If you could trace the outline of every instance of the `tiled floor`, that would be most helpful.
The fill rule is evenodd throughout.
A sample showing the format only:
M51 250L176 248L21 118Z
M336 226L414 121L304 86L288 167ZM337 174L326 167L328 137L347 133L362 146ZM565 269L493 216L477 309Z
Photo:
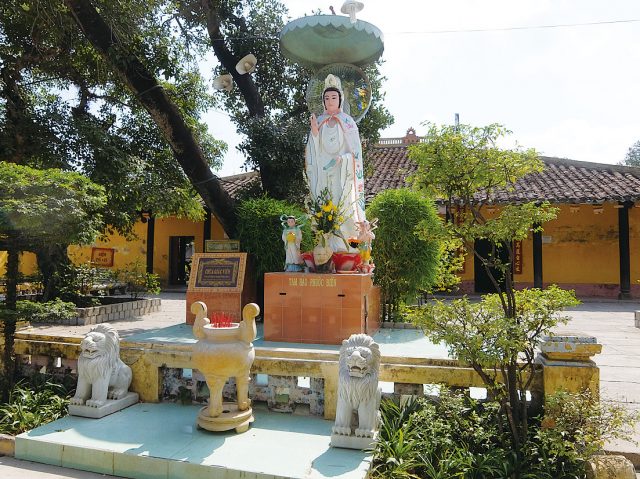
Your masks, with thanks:
M245 434L207 432L196 429L195 422L199 407L170 404L139 404L98 420L69 416L21 435L16 440L16 458L105 474L144 479L175 478L196 479L200 478L245 479L308 478L360 479L365 477L369 466L367 455L363 451L329 448L332 422L313 417L273 413L259 407L254 410L255 422Z

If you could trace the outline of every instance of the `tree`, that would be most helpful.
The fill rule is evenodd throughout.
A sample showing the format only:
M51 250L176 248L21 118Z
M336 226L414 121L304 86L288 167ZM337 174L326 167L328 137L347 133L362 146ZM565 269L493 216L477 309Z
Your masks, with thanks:
M633 166L640 167L640 141L636 141L629 149L625 157L625 158L621 164L628 166Z
M230 215L229 229L233 222L233 204L214 178L209 168L218 164L223 144L212 139L198 120L199 115L211 104L194 58L200 52L188 52L161 10L169 2L118 2L100 5L100 11L107 21L79 31L75 21L88 21L93 7L89 2L79 2L89 10L75 11L51 0L10 1L0 6L0 58L1 62L0 101L7 105L4 116L0 114L3 127L0 144L4 146L3 160L40 167L60 167L84 171L89 176L106 184L111 199L105 217L114 228L126 234L142 210L160 214L186 214L193 218L201 218L204 212L193 190L198 190L223 224ZM108 40L110 56L103 56L87 40L82 32ZM164 112L155 116L161 128L148 128L154 117L146 107L165 97ZM124 70L130 65L138 87L142 102L130 88ZM157 194L157 187L172 191L175 195ZM183 131L183 142L172 134ZM222 195L214 205L212 199L217 193ZM78 100L75 105L69 100L75 96ZM171 125L170 118L181 125Z
M216 1L182 0L180 10L183 26L194 42L209 42L220 64L213 74L231 74L237 87L230 92L221 91L217 96L217 103L228 111L239 132L247 137L238 147L247 156L246 166L260 170L263 191L273 198L299 200L304 193L303 166L305 139L309 129L309 114L305 99L305 93L310 72L284 59L277 40L288 10L281 2L261 0L249 2L238 0ZM393 119L382 103L384 95L380 90L382 79L376 66L366 69L373 86L372 108L360 125L361 138L370 145L377 141L380 130L391 124ZM257 70L251 75L241 74L236 71L236 63L250 52L258 58Z
M382 289L383 317L389 320L397 310L400 302L414 298L419 292L428 288L435 283L439 264L440 248L439 233L442 227L433 201L413 191L407 189L385 190L374 198L367 210L367 218L378 218L379 222L374 243L373 254L376 266L375 281ZM423 230L429 229L430 236L419 235L418 226Z
M412 180L415 188L443 200L452 217L446 226L448 234L462 241L467 252L479 258L497 293L487 296L480 305L473 305L467 301L431 306L417 313L428 329L433 339L447 341L454 356L470 363L484 381L491 397L500 402L517 452L526 441L528 426L526 392L534 373L533 352L541 335L558 322L555 313L564 307L575 303L574 295L554 288L544 291L515 292L512 266L514 262L513 240L525 240L531 230L540 230L543 223L556 217L557 210L546 203L503 204L495 216L488 215L486 209L500 191L511 191L517 181L527 175L541 171L543 165L534 150L504 149L497 146L510 132L500 125L494 124L479 128L466 125L437 127L432 125L423 143L412 146L408 155L418 166ZM487 240L494 246L491 253L483 254L476 246L478 240ZM495 252L499 249L506 250L506 259ZM519 362L521 353L525 358L524 368Z
M107 200L102 187L93 183L81 174L52 169L42 170L0 161L0 247L8 252L6 309L12 311L16 310L16 290L18 271L18 254L22 251L65 251L69 244L84 244L93 241L101 230L103 224L100 212ZM5 348L4 355L5 379L10 381L12 377L12 362L13 336L15 332L15 315L9 313L4 323ZM55 266L40 265L44 280L49 289L54 287L54 277L61 262L50 262ZM50 296L51 292L45 290L45 296Z

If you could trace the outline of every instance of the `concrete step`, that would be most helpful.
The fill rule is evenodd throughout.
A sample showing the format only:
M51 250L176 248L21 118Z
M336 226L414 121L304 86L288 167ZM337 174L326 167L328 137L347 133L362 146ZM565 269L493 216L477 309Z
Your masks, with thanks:
M363 451L329 448L332 422L316 417L274 413L261 406L254 407L255 421L249 430L241 435L234 432L213 433L196 429L195 422L200 406L140 403L117 413L98 419L69 416L22 434L16 438L15 459L31 461L80 470L139 479L196 479L201 478L286 479L365 479L370 466L369 458Z

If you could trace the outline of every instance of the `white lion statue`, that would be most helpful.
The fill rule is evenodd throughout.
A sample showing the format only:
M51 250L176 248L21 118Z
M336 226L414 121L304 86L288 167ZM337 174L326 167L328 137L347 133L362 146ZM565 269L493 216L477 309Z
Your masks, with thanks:
M131 368L122 362L119 356L119 337L117 332L112 326L105 324L99 324L86 334L81 343L81 351L78 361L78 381L75 395L69 402L73 405L83 405L98 408L104 405L107 399L121 399L126 396L132 379L132 373Z
M352 334L349 339L342 342L339 359L339 371L338 394L336 418L333 428L333 434L349 436L355 432L356 437L372 438L378 427L381 393L378 382L380 359L380 352L378 344L369 336L365 334ZM354 421L354 412L357 412L357 421Z

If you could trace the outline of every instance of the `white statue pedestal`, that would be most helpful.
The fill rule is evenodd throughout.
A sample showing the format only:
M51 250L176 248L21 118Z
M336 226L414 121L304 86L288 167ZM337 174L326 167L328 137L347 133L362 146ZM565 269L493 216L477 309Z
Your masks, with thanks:
M242 433L248 431L250 424L255 421L252 412L252 408L240 412L236 403L223 402L223 409L222 413L215 417L211 417L208 412L209 406L202 407L197 418L197 426L205 430L218 432L235 429L236 433Z
M364 450L371 449L374 447L378 437L378 432L376 432L373 437L357 437L353 435L348 436L332 433L330 443L331 447L345 448L349 449Z
M113 399L107 399L104 405L99 407L94 407L83 405L78 405L70 404L68 410L70 415L98 419L119 411L139 402L139 397L138 393L128 392L123 398L115 400Z

